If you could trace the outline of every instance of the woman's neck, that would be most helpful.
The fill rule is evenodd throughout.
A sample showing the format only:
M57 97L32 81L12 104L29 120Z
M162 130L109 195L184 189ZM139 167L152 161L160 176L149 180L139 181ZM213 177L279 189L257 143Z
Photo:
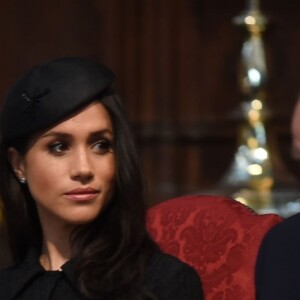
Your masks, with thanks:
M70 229L55 228L51 226L43 227L42 225L43 229L43 243L41 251L40 260L41 264L45 270L60 270L62 265L70 259L71 255L70 237L71 231Z
M52 245L52 244L48 242L44 245L39 259L42 266L45 270L61 270L61 266L67 262L70 258L69 250L62 250L61 247L56 247L56 245Z

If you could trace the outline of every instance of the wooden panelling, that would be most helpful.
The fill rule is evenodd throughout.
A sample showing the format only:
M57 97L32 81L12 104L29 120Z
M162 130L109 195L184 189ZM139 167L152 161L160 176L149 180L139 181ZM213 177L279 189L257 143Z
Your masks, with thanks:
M242 98L237 82L237 73L241 44L246 36L244 30L232 24L232 19L244 10L246 2L238 0L49 0L42 1L29 0L25 1L4 1L0 3L1 36L0 59L1 70L0 95L2 99L8 88L16 78L31 66L54 57L79 55L93 58L110 66L117 74L116 87L126 105L129 118L136 133L142 160L149 186L149 205L175 195L200 191L213 187L225 172L229 165L234 153L240 119L239 108ZM298 12L300 5L297 1L281 1L263 0L262 9L271 20L264 37L269 68L269 80L267 86L267 102L271 112L273 134L278 142L283 160L294 173L298 171L289 153L290 142L289 119L299 91L300 45Z

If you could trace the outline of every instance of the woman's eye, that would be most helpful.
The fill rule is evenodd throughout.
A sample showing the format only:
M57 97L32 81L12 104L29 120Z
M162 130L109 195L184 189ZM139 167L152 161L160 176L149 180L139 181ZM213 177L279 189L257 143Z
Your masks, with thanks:
M101 139L103 140L100 140L94 144L93 143L93 148L96 149L97 152L102 153L100 154L106 153L111 150L112 146L112 145L111 141L105 139Z
M54 143L53 143L49 145L49 149L50 153L57 154L59 155L64 153L64 152L68 150L68 149L67 145L61 142L56 142Z

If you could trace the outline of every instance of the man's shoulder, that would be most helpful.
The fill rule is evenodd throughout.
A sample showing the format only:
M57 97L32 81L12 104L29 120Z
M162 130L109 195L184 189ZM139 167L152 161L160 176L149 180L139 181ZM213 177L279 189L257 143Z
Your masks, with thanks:
M298 281L300 273L300 259L299 255L300 247L300 213L286 219L279 224L275 226L267 233L262 242L258 255L256 266L256 286L257 294L259 299L299 299L300 291Z
M267 260L274 261L274 264L278 264L284 261L297 260L298 265L300 262L299 256L300 244L300 213L287 218L280 223L276 225L268 231L262 241L259 252L259 258L264 257L263 261L267 259Z
M274 226L266 235L265 239L269 241L271 241L275 243L277 242L281 244L285 241L289 244L291 241L294 245L294 243L299 243L300 245L300 213L298 213L284 220L280 223Z

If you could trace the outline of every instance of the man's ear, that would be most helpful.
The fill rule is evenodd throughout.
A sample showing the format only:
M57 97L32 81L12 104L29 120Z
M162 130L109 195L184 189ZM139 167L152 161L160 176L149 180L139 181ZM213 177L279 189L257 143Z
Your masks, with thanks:
M19 179L20 180L26 177L25 175L24 160L22 156L20 154L15 148L11 147L8 149L7 156L8 154L8 159L15 174Z

